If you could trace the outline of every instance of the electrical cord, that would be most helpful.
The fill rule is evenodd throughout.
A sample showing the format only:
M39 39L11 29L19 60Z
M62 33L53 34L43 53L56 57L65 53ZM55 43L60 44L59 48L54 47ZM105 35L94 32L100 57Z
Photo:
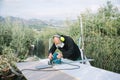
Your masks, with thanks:
M27 71L25 70L30 71L53 71L66 70L70 70L79 69L81 67L78 65L73 64L69 63L63 62L61 63L67 64L72 66L76 66L72 68L67 68L55 69L41 68L37 69L23 69L20 71ZM54 66L52 64L52 67L51 68Z

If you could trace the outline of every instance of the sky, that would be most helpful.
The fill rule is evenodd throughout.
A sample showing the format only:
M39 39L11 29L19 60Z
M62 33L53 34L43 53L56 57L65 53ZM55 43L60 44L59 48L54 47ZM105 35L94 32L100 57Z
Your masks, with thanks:
M11 16L18 17L26 19L36 18L37 19L60 19L73 18L77 18L77 16L81 15L79 14L85 12L87 8L88 10L89 8L92 12L96 12L99 7L105 5L108 0L6 0L0 0L0 16L6 17L7 16ZM109 1L113 2L112 3L112 4L120 8L120 0L110 0Z

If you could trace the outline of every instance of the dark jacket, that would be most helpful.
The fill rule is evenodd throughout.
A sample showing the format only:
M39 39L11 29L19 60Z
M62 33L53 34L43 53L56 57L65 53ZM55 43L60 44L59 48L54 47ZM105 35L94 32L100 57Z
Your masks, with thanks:
M65 44L63 48L58 48L62 53L63 54L63 58L66 58L72 60L76 60L80 57L81 57L79 48L78 47L73 40L73 39L68 36L63 36L63 35L61 36L65 38L65 41L63 43ZM56 47L54 43L53 44L51 48L50 47L49 53L54 53L57 48Z

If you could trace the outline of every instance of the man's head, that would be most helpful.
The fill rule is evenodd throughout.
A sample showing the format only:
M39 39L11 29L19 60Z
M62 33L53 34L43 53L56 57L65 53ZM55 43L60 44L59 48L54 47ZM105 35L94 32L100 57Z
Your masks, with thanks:
M64 44L61 40L61 36L59 35L54 35L53 37L53 41L57 48L58 47L62 47L60 48L64 47Z
M57 37L53 37L53 41L55 44L56 45L61 43L60 38Z

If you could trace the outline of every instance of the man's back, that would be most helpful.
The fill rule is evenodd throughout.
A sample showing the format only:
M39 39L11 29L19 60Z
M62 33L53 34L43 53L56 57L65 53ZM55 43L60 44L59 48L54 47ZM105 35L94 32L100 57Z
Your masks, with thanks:
M77 43L76 45L74 41L71 37L62 35L65 39L64 44L65 44L63 48L58 48L62 53L63 54L63 58L67 58L73 60L74 60L78 59L81 55L80 56L80 51L77 45Z

